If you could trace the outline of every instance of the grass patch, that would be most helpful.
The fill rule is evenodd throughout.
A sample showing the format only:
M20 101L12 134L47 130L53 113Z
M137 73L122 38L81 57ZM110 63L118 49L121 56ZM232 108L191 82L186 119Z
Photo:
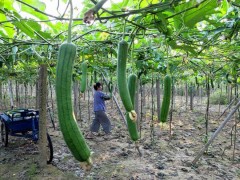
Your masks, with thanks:
M37 166L34 162L34 164L31 164L28 169L27 172L27 176L30 177L34 177L37 172Z

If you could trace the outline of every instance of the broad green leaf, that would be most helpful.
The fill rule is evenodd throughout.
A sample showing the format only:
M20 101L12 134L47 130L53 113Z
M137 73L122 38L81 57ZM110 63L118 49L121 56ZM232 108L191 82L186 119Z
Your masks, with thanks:
M193 28L197 22L203 21L204 20L208 20L207 15L210 15L216 13L215 8L218 7L217 1L215 0L211 0L205 1L202 3L197 7L196 5L199 4L194 0L190 1L188 3L182 4L176 8L177 12L181 12L189 8L196 7L180 14L181 15L179 16L174 19L178 18L179 19L180 17L181 16L183 16L183 21L184 25L190 28Z
M4 0L0 0L0 9L4 8Z
M15 28L13 24L8 22L9 23L5 23L5 29L9 38L13 38L15 34Z
M151 4L146 0L142 0L144 1L138 1L138 7L143 8L149 6Z
M38 32L43 38L47 39L51 39L52 38L51 33L39 31ZM39 38L38 37L38 39L39 39Z
M34 38L34 31L31 29L29 27L24 21L16 21L12 23L14 24L14 25L24 33L29 36L29 37Z
M168 22L166 19L165 15L161 13L157 13L156 15L157 15L156 19L158 22L157 21L156 26L160 33L161 32L166 33L167 32L167 28Z
M8 19L6 17L5 14L1 13L0 13L0 22L2 22Z
M126 7L128 4L129 0L123 0L121 5L124 7Z
M4 37L6 36L10 38L13 38L15 32L14 27L11 23L7 22L3 24L0 26L1 33ZM5 15L1 13L0 14L0 22L6 21L7 19Z
M4 7L5 8L10 10L14 9L13 6L14 0L0 0L3 1Z
M223 0L222 3L222 8L221 6L220 10L223 15L227 14L229 8L229 4L227 0Z
M28 20L27 22L26 20L26 24L30 27L32 27L30 28L36 31L40 31L41 29L41 25L38 23L32 20Z
M44 20L48 19L48 16L45 15L34 10L34 9L27 6L21 3L20 2L21 11L23 11L30 14L31 15L36 17L42 20ZM25 0L24 2L38 9L39 10L44 12L46 8L46 4L38 0Z
M124 0L121 2L115 3L114 0L111 0L112 8L114 10L119 10L123 8L127 8L126 7L128 4L128 0Z
M0 35L3 37L8 37L6 34L5 30L0 27Z

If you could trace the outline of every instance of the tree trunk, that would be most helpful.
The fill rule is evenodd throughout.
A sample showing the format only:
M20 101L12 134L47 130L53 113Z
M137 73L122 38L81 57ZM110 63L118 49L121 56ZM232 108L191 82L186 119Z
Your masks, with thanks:
M188 84L186 82L185 87L185 91L186 105L186 109L187 111L188 103Z
M39 78L40 76L39 89L39 130L39 150L40 154L39 159L39 164L41 168L44 168L46 166L47 162L47 128L46 122L47 114L47 68L46 64L42 64L41 66L40 64Z
M208 124L209 120L209 106L210 102L209 104L210 96L210 89L209 78L207 75L206 80L206 86L207 100L206 112L205 117L205 125L206 131L205 135L206 133L206 138L208 138L208 126L209 122Z
M176 84L175 86L173 79L172 81L172 86L173 90L172 99L172 105L173 105L172 109L175 109L176 106L175 99L176 101L177 89Z
M170 115L169 130L170 130L169 135L169 136L171 140L172 131L172 127L173 113L173 106L174 92L175 88L174 87L174 80L172 76L172 78L171 87L172 85L171 90L171 100Z
M0 103L1 101L0 105L0 109L4 108L2 107L3 103L3 97L2 99L3 95L3 91L2 93L3 89L2 82L0 82Z
M203 97L202 92L202 87L200 87L199 90L200 102L201 105L202 103L202 95Z
M138 124L138 128L140 135L140 139L141 137L141 132L143 117L143 87L141 79L140 80L140 92L141 96L140 111L140 116L137 126Z
M194 96L194 89L193 85L191 85L190 90L190 110L193 110L193 106Z
M145 94L146 90L146 86L142 84L142 99L143 107L145 107L146 101L146 94L145 96L146 92Z
M79 100L78 99L79 104L78 108L79 114L79 119L81 123L80 124L81 128L82 127L82 123L83 121L82 116L81 103L81 99L82 93L80 91L80 85L78 88L79 96L78 94Z
M36 93L35 91L36 95L36 100L35 109L39 109L39 79L40 81L39 76L36 81Z
M27 83L24 83L24 94L25 98L24 107L27 108L28 106L28 101L27 100L28 98L27 93L28 95L27 90Z
M238 120L239 120L237 115L235 113L235 118L234 116L235 120L234 128L233 143L234 141L233 146L234 146L233 149L233 162L235 159L236 143L237 139L237 128ZM238 97L238 87L237 83L235 83L235 87L234 94L237 99ZM237 78L239 77L235 76L234 82L237 82Z
M10 108L13 109L14 108L13 95L12 81L10 80L8 80L9 93L10 99Z
M220 92L219 103L219 107L218 112L220 115L221 109L221 101L220 103L222 96L222 85L220 85Z
M161 99L160 86L160 80L158 77L156 80L156 87L157 101L157 112L158 122L160 122L160 118L161 108L161 101L160 97Z
M233 88L234 87L230 86L230 97L229 102L232 100L233 96Z
M6 84L4 84L3 87L3 97L4 105L4 109L9 109L7 108L6 99Z
M19 86L17 79L15 82L15 86L16 100L16 106L19 107L20 106L19 101L19 90L18 86Z
M20 84L18 85L19 91L19 106L22 107L23 107L22 100L23 99L25 98L22 98L22 90L23 92L22 88L22 84Z
M135 110L137 114L138 120L138 122L140 117L139 108L139 79L137 79L136 82L136 90L135 101L134 105L135 103Z
M30 97L29 106L32 107L33 107L32 101L33 99L33 87L31 83L30 88Z
M87 89L86 87L88 98L88 122L91 122L91 116L90 103L90 89L88 88L89 86L89 79L87 75ZM102 82L104 82L103 80Z
M152 111L151 118L151 122L150 126L151 132L150 137L151 135L151 145L154 145L154 140L155 142L154 136L155 132L154 131L154 117L153 119L154 115L154 85L153 74L152 74L151 89L151 107Z
M183 88L181 84L181 88L180 91L181 89L180 97L181 95L180 105L180 107L182 103L183 105L183 95L184 97Z
M227 84L226 90L228 98L228 102L231 102L231 90L230 91L231 87L230 89L230 85Z
M55 126L55 122L54 118L55 114L54 111L54 107L53 92L52 85L51 83L50 76L48 76L48 86L49 90L48 90L50 93L50 97L48 95L48 98L50 98L50 105L48 103L49 100L47 100L47 109L49 116L50 119L52 123L54 129L54 131L56 127Z

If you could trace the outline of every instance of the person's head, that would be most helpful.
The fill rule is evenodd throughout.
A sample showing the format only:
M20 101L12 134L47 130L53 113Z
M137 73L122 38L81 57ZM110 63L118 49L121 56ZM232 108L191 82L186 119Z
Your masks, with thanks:
M97 90L102 90L102 84L99 82L98 82L94 84L94 88L97 92Z

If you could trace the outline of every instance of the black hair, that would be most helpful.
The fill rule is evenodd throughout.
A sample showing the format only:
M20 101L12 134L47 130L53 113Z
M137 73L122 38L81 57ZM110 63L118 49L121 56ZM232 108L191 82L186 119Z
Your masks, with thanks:
M98 82L96 83L95 83L93 87L94 87L95 91L96 90L101 86L103 85L99 82Z

